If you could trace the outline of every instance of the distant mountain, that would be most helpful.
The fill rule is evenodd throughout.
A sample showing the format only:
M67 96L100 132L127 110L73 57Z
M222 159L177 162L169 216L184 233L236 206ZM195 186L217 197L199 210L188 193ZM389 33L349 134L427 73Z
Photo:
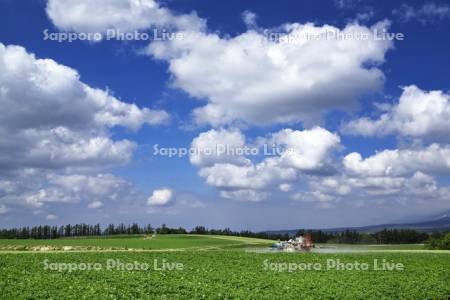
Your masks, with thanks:
M450 210L439 214L437 214L432 216L422 221L428 221L441 220L446 218L449 219L450 217Z
M450 210L441 214L427 218L422 221L418 222L407 223L397 224L387 224L373 225L358 227L340 227L336 228L314 229L307 229L310 230L321 230L327 232L341 232L347 230L351 230L361 232L372 233L380 231L384 229L412 229L420 231L428 232L437 231L450 231ZM280 234L284 234L295 235L299 229L294 229L290 230L265 231L269 233Z

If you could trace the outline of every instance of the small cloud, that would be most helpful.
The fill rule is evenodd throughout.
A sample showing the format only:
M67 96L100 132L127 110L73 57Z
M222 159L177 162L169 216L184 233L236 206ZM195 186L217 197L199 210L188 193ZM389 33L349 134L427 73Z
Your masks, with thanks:
M257 26L256 22L257 16L255 13L248 10L247 10L242 13L242 19L243 21L247 27L248 28L256 28Z
M205 206L205 204L199 200L194 200L196 201L193 201L189 203L188 204L189 207L192 208L204 208Z
M165 206L169 204L173 201L174 197L174 193L173 190L167 188L163 188L163 189L154 190L152 196L148 198L147 204L151 206Z
M184 199L179 201L180 204L188 207L189 208L204 208L205 206L205 205L202 201L195 199L190 200Z
M360 23L368 22L369 21L374 17L375 13L374 11L370 9L367 9L362 12L359 12L354 20Z
M450 5L437 4L430 2L431 3L426 3L421 7L415 7L407 4L403 4L398 8L393 10L392 13L393 15L398 16L399 21L405 23L415 21L417 21L424 25L430 23L450 18Z
M11 210L9 208L4 205L0 205L0 215L2 215L7 213Z
M340 10L348 10L353 9L362 1L360 0L335 0L334 3L335 7L339 9Z
M88 208L97 209L103 207L103 203L100 201L95 201L90 203L89 202Z
M177 203L177 207L181 208L182 210L186 209L190 209L205 208L206 206L204 202L200 199L200 196L192 193L179 193L178 192L176 201Z
M287 192L291 191L292 187L290 184L280 184L279 186L279 190L283 192Z
M270 193L266 192L262 192L250 189L239 189L241 190L227 191L221 191L220 193L221 197L225 199L229 199L241 201L245 201L258 202L265 200L270 196Z
M54 214L49 214L46 216L46 220L54 220L58 218L58 216Z

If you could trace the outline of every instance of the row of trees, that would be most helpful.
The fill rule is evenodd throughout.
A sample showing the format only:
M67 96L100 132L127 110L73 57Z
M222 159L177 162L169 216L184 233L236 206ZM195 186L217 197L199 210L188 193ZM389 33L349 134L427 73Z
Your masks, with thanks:
M300 230L296 235L303 235L306 233L310 233L314 242L317 243L335 243L358 244L413 244L422 243L430 239L430 235L424 232L408 229L386 229L373 233L364 233L355 231L347 230L340 232L325 232L320 230L307 232L304 230Z
M158 234L188 234L223 235L249 237L278 240L287 240L291 238L290 234L284 233L279 234L264 232L240 231L233 231L229 228L223 229L208 229L203 226L198 226L189 231L182 227L174 228L167 227L165 224L155 229L149 224L143 227L135 223L130 225L119 224L119 225L110 224L103 230L99 224L94 225L84 224L67 225L58 227L45 225L41 226L27 227L7 229L0 230L0 238L7 239L54 239L67 237L98 236L129 235L152 234L156 232ZM438 233L430 235L426 233L408 229L386 229L375 233L363 233L351 230L347 230L340 232L328 232L319 230L315 231L299 230L296 235L300 235L311 234L312 240L316 243L335 243L358 244L409 244L420 243L441 238Z
M428 247L431 249L437 249L446 250L450 250L450 233L445 234L441 233L435 233L431 235L430 240Z
M142 227L137 224L126 225L122 224L117 225L111 224L107 226L104 230L102 230L100 224L92 225L82 223L73 225L69 224L64 226L55 226L43 225L31 227L25 227L0 230L0 238L7 239L54 239L66 237L100 236L103 235L121 235L144 234L151 234L155 231L150 224L146 226Z

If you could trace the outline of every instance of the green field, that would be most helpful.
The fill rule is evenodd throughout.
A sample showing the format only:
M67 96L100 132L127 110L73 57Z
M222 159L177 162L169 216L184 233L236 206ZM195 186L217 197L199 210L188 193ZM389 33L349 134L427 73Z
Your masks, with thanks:
M20 252L0 255L0 298L5 299L447 299L450 294L450 256L446 254L395 254L391 253L361 254L341 254L337 255L304 253L272 253L268 254L247 253L237 250L219 251L139 252L46 253ZM374 258L402 263L405 267L405 271L339 271L335 270L282 272L264 270L264 262L291 263L303 263L307 262L325 264L328 259L339 259L343 262L366 262L371 265ZM64 271L44 270L44 259L52 263L98 263L106 267L106 259L118 259L123 262L146 262L153 266L154 260L183 263L183 270L174 271L142 270L129 271L113 270Z
M423 251L423 245L386 245L380 246L358 245L318 245L339 249L338 253L303 253L249 252L244 250L267 248L271 241L226 236L160 235L152 239L146 239L142 236L109 238L82 238L45 241L39 240L0 240L0 247L21 246L33 247L50 245L54 247L70 246L83 247L97 247L76 251L39 251L29 248L24 251L0 251L0 299L450 299L450 251ZM328 268L329 261L337 261L342 264L368 264L366 270ZM403 265L403 270L376 270L373 265L376 258L380 267L382 261ZM136 261L140 267L145 264L149 269L136 268L128 270L124 267L127 263L133 266ZM172 266L174 262L183 268L176 270L170 270L164 266ZM109 260L122 263L108 269ZM125 247L129 249L144 249L136 251L123 251ZM340 250L359 250L353 253ZM108 251L98 250L98 246ZM116 248L122 251L115 251L110 248Z
M0 239L0 249L10 246L41 246L62 247L66 246L79 247L97 247L109 249L146 249L150 250L173 249L207 248L210 247L229 247L251 245L270 245L272 241L268 241L257 239L236 237L222 236L186 235L159 235L154 238L147 238L143 236L135 237L128 237L106 238L102 237L94 238L78 238L66 239L44 240L33 240L29 239L25 240L15 239Z
M380 245L376 244L372 245L348 244L317 244L318 247L331 248L343 249L358 250L376 251L383 250L424 250L426 249L425 245L421 244L386 244Z
M130 249L163 250L197 249L222 248L232 248L252 246L270 246L274 241L251 238L228 236L183 235L173 235L159 235L153 238L142 236L128 236L83 238L66 238L50 240L16 239L0 239L0 250L6 250L9 248L20 250L27 250L22 247L54 247L58 249L66 246L77 247L88 250L93 247L105 249ZM412 244L404 245L360 245L338 244L317 244L318 248L345 250L374 251L387 250L422 250L426 249L424 245L418 245Z

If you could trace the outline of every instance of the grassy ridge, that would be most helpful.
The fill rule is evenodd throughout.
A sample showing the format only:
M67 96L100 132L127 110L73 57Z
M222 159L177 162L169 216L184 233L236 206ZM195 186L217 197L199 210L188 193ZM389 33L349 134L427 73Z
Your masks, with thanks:
M450 295L450 256L446 254L372 254L301 254L275 253L269 254L247 253L240 251L208 251L204 252L184 251L185 252L115 253L98 252L86 253L34 253L0 254L0 298L5 299L45 298L62 299L226 299L447 299ZM337 258L344 262L360 261L372 264L374 258L403 263L405 267L405 271L337 271L333 270L284 272L264 270L264 261L301 263L308 262L325 264L327 259ZM97 262L104 265L106 260L112 258L126 262L146 262L153 264L153 259L184 263L183 271L135 271L99 270L67 272L43 270L43 260L48 259L52 262L80 263Z

